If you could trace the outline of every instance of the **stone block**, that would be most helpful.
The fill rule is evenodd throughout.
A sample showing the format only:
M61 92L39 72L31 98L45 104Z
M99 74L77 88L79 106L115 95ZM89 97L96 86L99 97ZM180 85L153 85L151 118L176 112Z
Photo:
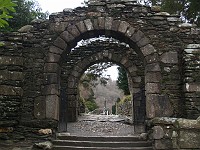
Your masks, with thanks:
M98 19L93 19L93 24L94 30L99 30L99 28Z
M83 33L87 31L86 27L83 21L81 21L75 25L77 26L77 27L80 32Z
M163 139L159 140L155 140L155 149L158 150L172 150L173 148L172 140L170 139Z
M173 113L173 109L168 97L165 95L151 94L147 94L146 97L146 104L147 118L162 117L168 117L172 115Z
M139 30L137 31L132 35L131 39L133 42L137 42L144 37L144 33Z
M57 84L48 84L50 85L46 85L44 89L45 96L46 95L59 95L60 91L59 90L59 85Z
M134 72L138 70L136 66L134 65L132 66L127 69L130 73Z
M98 21L99 29L103 29L104 31L105 27L105 18L103 17L98 17Z
M177 52L167 52L161 55L161 60L163 63L172 64L177 64L178 62L178 56Z
M90 19L86 19L85 21L84 19L84 23L87 30L88 31L94 30L93 24Z
M44 72L47 73L58 73L60 68L58 64L56 63L46 63L44 67Z
M34 117L38 119L44 119L46 116L46 107L45 103L46 105L45 101L45 97L44 96L40 96L40 97L35 98L34 103Z
M145 83L150 83L148 82L154 83L155 82L157 83L161 82L162 76L161 78L161 73L159 72L148 72L147 74L146 72L145 79Z
M57 54L62 54L63 53L63 49L61 49L57 47L53 46L50 46L49 52Z
M45 76L45 84L57 84L59 79L59 75L56 73L47 73L43 76Z
M68 27L67 30L69 32L75 37L77 37L81 34L80 33L76 26L74 25L72 25Z
M61 49L65 50L67 47L66 41L67 43L69 43L75 39L74 36L67 31L64 31L60 36L63 40L60 40L62 43L61 43L63 46L61 47L61 46L60 47L58 46L57 47L61 48ZM66 45L64 45L65 43ZM65 41L63 42L63 41ZM64 47L62 48L62 47Z
M17 31L22 33L29 32L30 32L34 30L34 27L31 25L26 25L22 27Z
M153 132L152 135L153 139L154 139L158 140L163 138L165 134L163 128L160 126L155 126L152 128Z
M46 105L46 118L51 119L59 120L59 97L56 95L47 95L45 99Z
M146 93L151 94L157 94L161 92L160 83L147 83L145 87L146 91Z
M196 130L200 130L200 122L196 120L187 119L179 118L181 119L177 119L177 123L176 121L178 128L183 129L191 130L192 129Z
M190 92L200 92L200 83L186 83L185 86L185 91Z
M179 145L181 149L199 149L200 147L200 134L199 130L181 130L179 136L180 137L178 141L179 143Z
M54 23L50 23L49 27L50 29L50 31L58 32L59 33L65 31L65 30L69 23L67 22L56 22Z
M1 71L0 72L0 80L9 80L18 81L22 81L24 78L24 76L22 72L13 71L3 70Z
M118 26L119 28L120 21L116 20L114 20L112 26L112 30L114 31L118 31Z
M152 6L151 9L151 11L156 12L160 12L161 11L161 7L159 6Z
M22 96L23 94L23 89L21 87L17 87L4 85L0 85L0 95L9 96Z
M23 58L22 57L18 57L10 56L12 57L8 56L0 56L0 65L14 65L23 66Z
M54 41L54 45L61 49L65 50L67 48L67 44L64 40L59 37Z
M144 47L144 46L149 44L150 42L148 38L146 37L144 37L138 41L137 44L138 47Z
M118 31L122 33L126 33L127 30L130 26L130 24L125 21L121 21L118 28Z
M149 54L156 53L157 52L153 46L149 44L143 47L141 47L141 50L144 56L151 55Z
M146 74L148 72L160 72L161 71L160 66L158 63L154 63L150 64L148 64L145 66L145 70Z
M113 18L111 17L106 17L105 20L105 29L107 30L111 30L113 21Z
M188 44L187 47L189 49L200 49L200 44Z
M126 32L125 35L129 37L130 39L131 37L131 36L135 33L136 29L132 27L129 27Z
M59 55L52 53L48 53L47 57L47 61L46 62L52 63L56 62L54 63L59 62L60 58L60 55Z
M145 59L148 64L153 63L155 63L159 61L159 57L157 53L152 54L145 57Z
M133 77L133 82L138 83L140 83L142 81L141 77L137 76L139 77Z

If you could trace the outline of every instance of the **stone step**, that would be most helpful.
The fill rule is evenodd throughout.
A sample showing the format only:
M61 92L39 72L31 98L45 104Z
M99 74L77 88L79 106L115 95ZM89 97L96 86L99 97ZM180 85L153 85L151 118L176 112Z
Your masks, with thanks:
M54 145L53 150L153 150L153 148L151 147L113 147L115 148L111 147L85 147L69 146L55 146Z
M114 147L112 148L117 147L123 146L130 147L148 147L152 146L152 143L151 142L143 141L122 141L124 142L120 141L116 142L117 141L93 141L95 140L91 141L80 141L64 140L55 140L54 142L53 140L53 145L66 146L71 146L88 147Z
M57 135L57 140L54 140L53 143L53 150L153 150L152 145L152 143L145 140L141 138L140 137L139 135L131 136L82 136L70 135L66 133L60 133L58 134Z
M59 134L61 135L57 135L57 139L62 140L67 140L82 141L117 141L115 142L120 141L143 141L143 139L142 139L138 136L78 136L70 135L72 136L66 135L65 135Z

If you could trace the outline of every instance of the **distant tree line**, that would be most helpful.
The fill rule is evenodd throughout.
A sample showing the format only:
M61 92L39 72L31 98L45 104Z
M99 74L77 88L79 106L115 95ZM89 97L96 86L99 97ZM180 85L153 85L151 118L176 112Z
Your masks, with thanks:
M194 23L200 26L200 0L139 0L140 3L145 3L147 5L156 6L154 5L160 6L162 11L165 11L171 14L176 14L180 15L182 19L190 23Z

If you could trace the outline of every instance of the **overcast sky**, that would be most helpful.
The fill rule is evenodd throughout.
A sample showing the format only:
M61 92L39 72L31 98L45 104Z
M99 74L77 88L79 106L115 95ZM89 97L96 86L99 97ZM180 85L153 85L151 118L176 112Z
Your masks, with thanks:
M55 12L59 12L63 11L64 8L75 8L79 6L82 6L82 2L83 4L84 0L37 0L39 4L43 11L44 12L48 11L50 14ZM111 76L112 80L117 80L118 75L117 66L114 66L107 69L109 70L105 73Z
M41 7L44 12L48 11L49 13L60 12L65 8L75 8L82 5L81 3L85 2L83 1L85 0L37 0Z

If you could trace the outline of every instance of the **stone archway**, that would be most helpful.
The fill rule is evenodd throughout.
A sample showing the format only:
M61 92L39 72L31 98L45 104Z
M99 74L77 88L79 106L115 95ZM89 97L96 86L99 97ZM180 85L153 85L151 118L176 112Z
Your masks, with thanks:
M159 57L157 52L154 47L150 44L150 40L145 36L143 32L131 26L128 22L116 20L111 17L99 17L95 19L87 19L70 26L63 32L60 35L54 42L53 46L51 46L47 57L47 62L45 65L46 78L56 78L56 81L53 85L50 81L46 89L51 89L51 95L47 92L43 94L46 95L46 117L55 119L59 121L59 99L60 93L59 89L60 81L59 72L60 74L60 68L59 63L62 62L62 58L69 53L70 53L70 49L74 47L76 43L82 39L85 39L98 36L104 34L109 37L113 37L129 44L138 54L143 60L145 65L145 84L146 106L146 110L147 118L153 118L157 116L167 116L167 111L161 109L159 99L161 92L160 88L161 86L161 75L159 61ZM51 108L54 106L54 109ZM164 99L162 103L164 103Z

